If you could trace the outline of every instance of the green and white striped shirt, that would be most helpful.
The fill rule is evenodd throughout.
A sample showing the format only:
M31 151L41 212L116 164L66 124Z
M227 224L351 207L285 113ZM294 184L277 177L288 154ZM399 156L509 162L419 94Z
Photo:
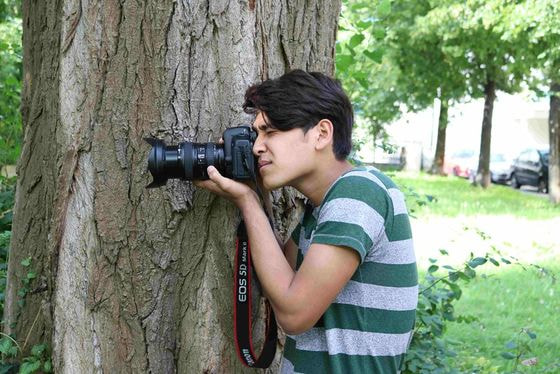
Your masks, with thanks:
M374 168L358 167L344 174L332 184L320 207L307 209L301 222L292 233L292 238L299 247L297 263L298 269L311 243L320 243L348 247L358 251L362 262L351 279L314 327L307 332L294 336L287 336L281 373L399 373L412 334L418 297L418 278L409 219L403 195L389 178Z

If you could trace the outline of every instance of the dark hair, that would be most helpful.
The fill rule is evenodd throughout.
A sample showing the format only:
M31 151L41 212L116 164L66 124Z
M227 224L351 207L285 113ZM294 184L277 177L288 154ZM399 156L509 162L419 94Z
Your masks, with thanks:
M254 114L260 111L265 113L269 121L269 125L281 131L286 131L296 128L302 128L305 133L313 127L322 119L329 119L333 124L334 129L333 140L333 153L338 160L343 160L349 155L352 145L351 135L353 123L353 113L352 106L339 81L318 72L305 72L301 70L293 70L275 79L270 79L250 87L246 90L243 108L246 113Z

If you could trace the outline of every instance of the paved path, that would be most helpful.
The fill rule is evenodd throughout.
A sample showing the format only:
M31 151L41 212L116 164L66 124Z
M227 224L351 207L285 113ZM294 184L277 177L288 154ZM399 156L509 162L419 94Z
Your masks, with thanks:
M471 217L412 219L412 225L416 254L420 268L427 268L429 264L429 258L440 258L439 249L446 249L450 254L445 264L460 264L469 257L470 251L481 256L492 250L492 245L506 255L515 256L525 263L537 263L541 264L552 261L560 264L560 217L546 220L530 220L509 216L480 216L478 217Z

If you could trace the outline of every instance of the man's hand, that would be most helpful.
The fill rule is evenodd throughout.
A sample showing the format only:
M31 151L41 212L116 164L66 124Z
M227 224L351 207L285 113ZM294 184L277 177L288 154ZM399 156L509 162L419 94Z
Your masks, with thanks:
M214 166L208 166L207 172L210 179L203 181L194 181L195 186L203 188L208 190L233 202L240 208L246 203L250 202L253 199L258 202L258 197L255 191L248 185L223 176L219 172Z

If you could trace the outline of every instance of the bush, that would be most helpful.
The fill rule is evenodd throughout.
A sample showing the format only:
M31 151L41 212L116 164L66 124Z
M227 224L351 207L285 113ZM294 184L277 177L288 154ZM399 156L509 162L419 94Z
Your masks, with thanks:
M22 135L22 123L20 111L22 75L22 54L21 41L22 37L21 24L21 19L15 18L8 18L0 24L0 61L3 61L0 65L0 166L8 164L15 164L19 155L21 149Z
M12 207L14 202L15 182L15 178L10 178L10 179L0 176L0 312L3 316L4 299L4 295L6 283L6 277L8 254L11 235L12 217Z

